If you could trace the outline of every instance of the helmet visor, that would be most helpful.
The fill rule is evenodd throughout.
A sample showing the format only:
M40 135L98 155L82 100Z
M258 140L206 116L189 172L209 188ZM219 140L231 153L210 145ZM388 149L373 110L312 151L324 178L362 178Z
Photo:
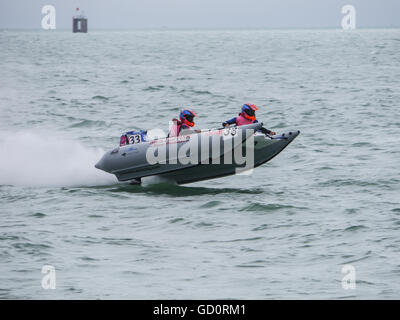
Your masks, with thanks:
M254 110L250 108L245 108L245 110L244 110L246 114L252 117L256 116L255 115L255 110Z
M193 123L194 117L193 115L186 115L185 117L189 122Z

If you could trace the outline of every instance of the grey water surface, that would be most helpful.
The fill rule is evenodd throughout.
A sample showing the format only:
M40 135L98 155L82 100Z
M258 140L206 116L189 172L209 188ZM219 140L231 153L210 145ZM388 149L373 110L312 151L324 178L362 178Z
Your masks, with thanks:
M328 30L169 30L91 31L87 34L73 34L69 31L0 31L0 299L276 299L400 299L400 53L400 29ZM238 113L244 101L258 104L257 118L277 133L297 128L302 134L278 156L249 175L239 175L179 186L147 178L141 187L118 183L114 177L96 169L94 165L105 151L117 146L121 132L135 129L168 128L168 122L185 106L197 111L196 128L215 128ZM56 290L42 288L42 267L46 265L54 266L56 273ZM356 289L343 289L342 279L348 275L341 270L346 264L355 267Z

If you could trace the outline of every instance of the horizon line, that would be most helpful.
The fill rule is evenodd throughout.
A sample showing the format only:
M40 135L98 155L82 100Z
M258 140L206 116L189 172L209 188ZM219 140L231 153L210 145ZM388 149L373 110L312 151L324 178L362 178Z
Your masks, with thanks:
M309 27L179 27L155 26L153 27L125 27L119 28L111 27L107 28L99 27L88 28L88 30L109 31L137 30L327 30L325 29L334 30L342 30L341 26L312 27L308 26ZM0 30L25 30L37 31L41 30L46 31L68 31L73 29L68 27L63 27L49 30L45 30L39 27L31 28L33 27L0 27ZM352 31L360 29L400 29L400 26L361 26L356 28Z

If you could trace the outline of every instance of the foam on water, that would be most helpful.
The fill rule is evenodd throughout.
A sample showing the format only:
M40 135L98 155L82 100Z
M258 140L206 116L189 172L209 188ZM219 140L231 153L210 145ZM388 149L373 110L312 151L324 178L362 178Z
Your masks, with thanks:
M48 186L105 185L115 183L116 180L114 176L101 171L95 168L94 165L104 153L102 149L88 147L79 142L71 140L56 133L52 132L29 131L11 132L0 132L0 181L0 185L17 185L38 186L36 185Z

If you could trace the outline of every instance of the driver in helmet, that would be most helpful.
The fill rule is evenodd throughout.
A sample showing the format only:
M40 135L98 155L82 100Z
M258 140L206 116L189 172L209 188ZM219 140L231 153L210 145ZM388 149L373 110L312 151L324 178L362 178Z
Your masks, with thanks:
M241 111L238 116L226 121L222 124L225 128L226 127L232 124L236 124L236 126L246 125L248 124L257 123L255 112L258 108L255 104L245 103L242 108ZM265 134L271 135L275 135L276 133L263 127L258 131L260 131Z
M173 123L169 133L169 137L172 137L177 136L184 130L190 130L195 125L194 121L194 117L198 117L194 111L188 109L184 109L180 112L179 119L174 118L172 121ZM195 132L199 132L201 131L195 130ZM189 132L192 133L194 132Z

